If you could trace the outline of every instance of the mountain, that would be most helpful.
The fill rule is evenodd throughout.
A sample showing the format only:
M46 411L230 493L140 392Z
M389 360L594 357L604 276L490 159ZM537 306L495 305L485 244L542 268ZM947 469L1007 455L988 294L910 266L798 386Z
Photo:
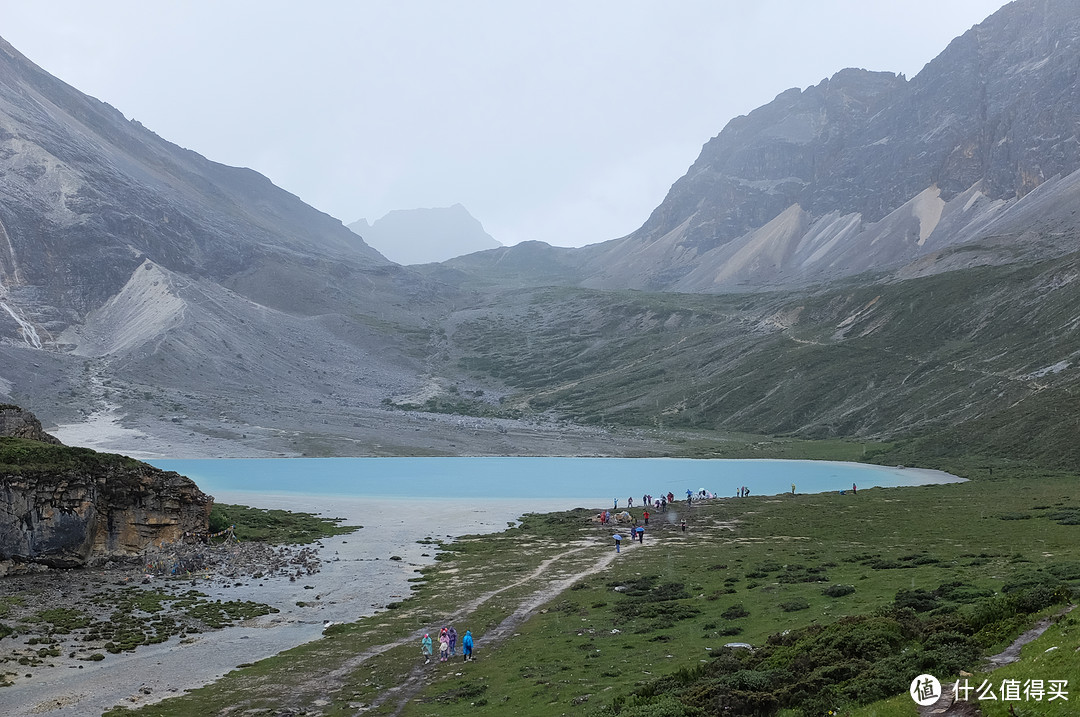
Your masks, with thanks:
M392 403L425 403L427 397L454 390L495 404L504 393L498 380L477 385L441 363L447 347L444 323L452 312L476 304L476 295L389 261L336 219L318 211L251 170L221 165L165 140L101 102L52 77L0 39L0 402L28 406L65 443L137 456L387 455L406 453L565 453L640 450L640 442L529 417L472 417L396 410ZM435 214L450 225L482 231L460 206Z
M1080 414L1073 398L1080 387L1073 330L1080 300L1075 290L1080 242L1080 83L1080 4L1055 0L1025 0L1010 4L957 39L914 78L849 68L807 90L785 90L771 104L729 122L639 230L626 237L576 250L530 244L475 254L444 263L434 276L463 287L506 286L499 312L463 314L449 335L451 359L476 375L495 377L512 388L508 404L519 410L558 410L576 422L645 425L811 437L923 436L944 452L969 451L1073 465L1080 458L1069 435Z
M306 439L309 426L334 426L335 441L355 445L358 424L383 424L379 402L388 394L423 387L423 349L430 337L428 317L456 295L388 261L335 219L316 210L251 170L224 166L175 145L41 70L7 43L0 40L0 396L33 409L44 420L88 444L109 448L117 439L128 452L200 451L246 437L252 442L244 451L256 454L315 451Z
M1078 200L1080 84L1077 80L1077 58L1080 53L1080 4L1066 0L1017 0L960 36L911 80L889 72L845 69L807 89L787 89L766 105L733 120L703 147L701 154L640 229L622 238L583 248L566 259L572 267L560 282L606 289L635 289L689 292L718 292L789 288L869 272L893 271L952 247L994 237L1041 236L1037 246L1026 240L1013 243L1045 256L1071 250L1072 244L1055 239L1078 228L1071 208ZM999 262L998 252L971 252L971 263ZM474 273L488 273L479 256ZM465 261L454 268L470 271Z
M347 226L362 237L368 244L393 261L403 265L422 264L445 261L466 254L496 248L501 246L460 203L449 207L392 211L369 226L364 218Z

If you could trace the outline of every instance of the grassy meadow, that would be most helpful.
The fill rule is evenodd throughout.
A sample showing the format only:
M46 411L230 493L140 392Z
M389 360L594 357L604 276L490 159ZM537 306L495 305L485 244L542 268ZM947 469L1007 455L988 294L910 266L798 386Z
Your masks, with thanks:
M1080 583L1080 499L1074 474L997 468L992 475L979 464L965 472L984 476L966 483L811 495L782 495L720 500L653 516L642 544L627 544L614 556L611 528L590 523L593 510L526 516L519 526L495 535L468 536L442 546L436 564L417 573L413 596L357 623L330 627L325 638L237 670L215 684L137 711L144 715L277 714L284 708L311 714L498 715L540 716L568 714L668 717L705 714L821 714L914 715L914 704L905 693L913 676L928 671L945 683L966 669L979 686L981 657L998 652L1040 617L1059 613ZM1024 660L991 676L1080 682L1074 651L1080 643L1077 617L1065 616L1023 652ZM418 636L448 624L474 632L478 660L422 663ZM1066 714L1070 702L1015 703L1017 714ZM513 617L523 606L536 605L523 620ZM754 650L724 648L735 642L752 644ZM548 596L549 586L561 581L567 588Z

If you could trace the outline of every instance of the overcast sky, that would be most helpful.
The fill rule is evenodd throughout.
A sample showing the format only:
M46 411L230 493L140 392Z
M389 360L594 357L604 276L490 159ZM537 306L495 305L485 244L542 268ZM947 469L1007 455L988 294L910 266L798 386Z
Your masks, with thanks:
M188 0L162 3L144 0L0 0L0 35L50 73L118 109L169 140L225 164L252 167L310 204L346 222L378 219L390 210L463 204L495 238L508 245L532 238L570 247L616 238L638 228L711 138L731 119L768 102L787 87L805 88L848 66L900 72L912 77L953 39L1000 7L1003 0L674 0L440 0L318 0Z

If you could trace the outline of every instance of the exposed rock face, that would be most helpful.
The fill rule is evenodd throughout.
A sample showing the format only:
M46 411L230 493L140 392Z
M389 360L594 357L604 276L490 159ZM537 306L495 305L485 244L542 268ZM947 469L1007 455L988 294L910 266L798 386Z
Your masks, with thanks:
M59 445L62 443L53 436L43 431L40 421L30 412L13 405L0 405L0 437L4 436L17 438L21 438Z
M38 563L54 567L77 567L100 560L137 554L146 548L180 540L186 532L206 532L213 499L200 491L190 479L125 457L58 445L56 439L49 443L0 436L0 574L5 561ZM11 421L17 431L24 432L24 425ZM31 426L37 422L30 413L29 417Z
M627 237L581 250L592 276L584 283L597 288L637 288L694 292L773 288L836 278L869 270L894 269L951 245L1006 233L1007 215L1024 213L1034 190L1080 170L1080 85L1077 81L1077 58L1080 53L1080 5L1073 0L1021 0L1011 3L958 38L911 80L886 72L846 69L808 89L789 89L764 106L733 120L704 146L698 158L641 228ZM1075 205L1075 193L1060 202Z

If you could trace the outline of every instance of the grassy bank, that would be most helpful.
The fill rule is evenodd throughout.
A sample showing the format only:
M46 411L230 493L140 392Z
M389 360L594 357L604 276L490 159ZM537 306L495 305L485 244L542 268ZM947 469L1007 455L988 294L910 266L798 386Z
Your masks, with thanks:
M215 503L209 519L209 531L215 534L232 526L238 539L277 544L308 544L325 537L351 533L363 526L340 525L343 519L331 519L304 512L296 512L277 509L263 509L240 505Z
M407 699L403 714L476 715L622 714L627 716L713 714L736 688L780 709L815 670L819 685L830 684L829 707L846 713L915 676L899 673L925 663L940 669L976 671L979 655L997 651L1069 593L1066 588L1080 584L1080 511L1075 475L998 468L991 477L963 484L859 491L858 495L823 494L730 499L653 517L643 545L626 545L611 565L579 580L507 633L505 641L486 640L519 606L553 580L584 571L612 554L611 530L590 523L591 510L527 517L520 526L497 535L468 537L444 546L438 562L418 575L413 596L370 618L330 629L327 638L237 670L218 683L138 712L150 715L218 714L237 709L271 715L283 708L307 709L312 714L391 714ZM477 636L478 661L422 664L417 635L450 623ZM1068 665L1047 666L1044 679L1080 679ZM874 664L893 654L922 654L929 662ZM732 653L723 646L742 641L760 648L754 653ZM851 655L838 648L859 636L867 649ZM737 673L755 684L727 684L723 675ZM892 680L871 679L892 664ZM911 715L907 696L894 708ZM490 594L490 598L470 607L467 602ZM804 703L812 715L823 705Z

